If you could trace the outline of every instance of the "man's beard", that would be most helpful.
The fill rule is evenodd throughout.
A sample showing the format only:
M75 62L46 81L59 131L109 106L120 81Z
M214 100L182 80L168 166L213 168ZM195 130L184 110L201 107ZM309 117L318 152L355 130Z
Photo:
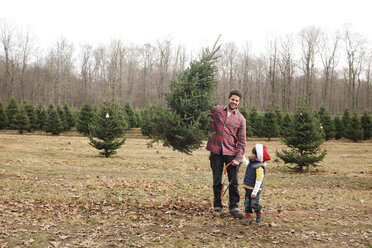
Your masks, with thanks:
M235 107L231 107L230 103L228 106L230 110L234 110L238 107L237 106Z

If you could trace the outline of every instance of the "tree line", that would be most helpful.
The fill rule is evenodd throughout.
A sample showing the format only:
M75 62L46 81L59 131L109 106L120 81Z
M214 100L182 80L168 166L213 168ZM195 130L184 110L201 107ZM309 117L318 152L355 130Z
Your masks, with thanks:
M63 37L50 47L46 52L42 52L29 32L23 33L20 28L3 21L0 24L0 99L4 102L14 96L18 102L27 101L35 104L39 102L58 105L68 102L72 107L80 108L87 101L97 105L104 102L107 92L111 92L112 99L124 104L129 101L134 108L145 108L151 102L166 105L165 96L169 89L170 81L183 71L188 63L198 58L201 54L189 51L183 45L175 45L168 39L145 45L127 44L121 40L113 40L109 43L96 46L85 44L77 48ZM233 89L240 89L243 94L241 105L249 109L255 106L260 111L266 110L269 104L278 106L282 112L294 112L298 102L299 96L306 95L310 109L318 109L323 105L333 114L340 114L347 108L361 113L366 109L371 109L371 68L372 56L370 44L363 35L352 31L351 26L343 26L339 32L327 33L318 27L305 27L296 34L288 34L268 40L265 51L257 55L249 45L240 46L234 42L224 43L218 53L216 80L217 86L212 99L216 102L224 102L227 98L226 93Z

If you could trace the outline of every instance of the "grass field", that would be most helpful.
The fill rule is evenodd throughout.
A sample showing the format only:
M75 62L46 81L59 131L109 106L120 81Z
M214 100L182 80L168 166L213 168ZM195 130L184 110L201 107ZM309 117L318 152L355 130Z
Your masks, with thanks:
M263 142L268 148L273 159L268 165L264 191L261 202L264 207L264 220L259 224L255 223L247 227L242 225L240 220L231 218L225 207L223 217L212 217L212 177L207 152L203 147L190 156L176 152L159 144L147 149L147 139L129 138L115 156L107 159L98 157L98 151L89 145L86 137L68 136L22 135L0 133L0 247L285 247L370 247L372 243L372 141L357 143L346 141L331 141L323 144L328 153L321 168L305 174L294 174L275 158L275 151L285 147L277 140L272 141L249 139L247 143L248 150L258 142ZM240 206L243 210L244 190L240 187L241 197ZM239 176L241 184L245 170L242 166ZM228 195L223 202L227 204Z

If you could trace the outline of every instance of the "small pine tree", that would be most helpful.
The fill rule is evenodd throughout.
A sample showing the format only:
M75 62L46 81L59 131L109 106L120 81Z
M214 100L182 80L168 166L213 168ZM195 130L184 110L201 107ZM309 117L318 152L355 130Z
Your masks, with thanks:
M11 97L8 102L5 110L7 115L8 122L8 126L12 129L12 125L14 128L14 119L15 115L19 112L19 106L17 102L14 97Z
M63 131L64 131L68 130L68 126L66 118L66 116L63 106L59 105L57 105L57 111L62 124Z
M95 116L91 125L90 126L91 131L89 136L90 142L89 144L99 150L104 150L98 154L107 158L112 155L116 154L116 150L120 148L124 144L125 140L123 137L128 125L127 121L123 117L124 112L122 108L117 103L113 102L105 101L102 107Z
M155 136L155 132L154 130L156 125L154 121L157 113L161 111L161 106L159 105L150 103L141 113L141 117L142 121L141 130L142 134L146 136L153 137Z
M256 126L256 118L258 114L256 107L257 106L253 106L251 109L250 113L249 114L249 118L252 130L252 132L254 136L258 136Z
M304 100L297 108L291 127L287 135L283 141L291 150L282 150L282 152L276 152L277 156L284 161L285 164L289 163L294 165L294 167L288 167L298 172L303 172L305 168L307 171L310 166L317 167L319 162L323 160L326 154L326 150L321 150L320 146L323 142L323 136L321 131L319 122L313 116L307 107Z
M355 142L363 140L363 129L358 115L355 111L354 113L351 120L350 131L349 130L350 139Z
M35 110L34 105L29 102L25 101L23 103L23 107L27 114L29 121L29 127L27 131L31 132L32 131L38 129L37 115L36 114Z
M338 116L336 116L333 121L335 126L335 139L337 140L342 138L343 136L344 138L344 132L345 132L343 123L342 119Z
M259 137L265 137L264 122L264 116L262 114L256 113L255 117L255 125L253 130L252 130L255 135Z
M353 135L353 130L351 130L351 115L349 110L347 109L346 108L342 117L342 120L344 128L344 137L351 140Z
M364 137L363 135L364 140L367 140L371 138L372 136L372 117L370 112L366 110L363 114L361 118L361 123L363 130L363 131Z
M135 113L132 107L129 102L126 102L124 109L129 121L129 128L132 128L136 126Z
M290 114L288 113L287 112L283 119L281 129L281 133L280 133L282 137L286 137L287 136L289 131L290 131L292 124L292 118Z
M47 118L47 112L44 105L41 103L40 102L35 110L35 111L37 118L37 125L39 130L44 130L45 132L45 126Z
M17 129L20 134L24 133L22 132L29 129L29 124L30 126L28 115L27 117L27 113L23 107L22 107L14 117L13 122L11 126L13 129Z
M252 129L249 118L249 113L245 106L241 106L239 109L239 112L243 115L246 120L246 135L247 137L251 137L253 135L252 130Z
M67 126L67 130L69 130L75 126L75 119L70 109L70 108L66 102L63 107L64 112L65 114Z
M325 140L327 141L334 138L335 136L335 125L328 111L325 107L322 106L320 109L319 113L318 113L322 128L325 135Z
M135 110L136 122L136 127L138 128L142 126L142 122L141 111L139 110Z
M93 121L93 120L95 113L95 112L91 104L89 103L85 103L82 107L79 113L77 124L77 130L79 133L83 133L85 136L89 135L90 131L89 127Z
M263 120L262 130L263 132L263 136L268 138L269 140L273 137L278 137L280 133L279 127L277 119L277 115L272 108L273 107L269 107L269 109L265 112Z
M6 128L8 125L8 120L4 107L3 103L0 100L0 130Z
M279 106L276 105L274 108L275 113L277 118L277 122L279 130L279 135L283 134L282 133L282 130L281 129L283 125L283 121L284 117L282 112L279 107Z
M54 135L59 135L63 130L63 126L58 114L57 110L52 103L48 107L48 114L45 125L45 131Z

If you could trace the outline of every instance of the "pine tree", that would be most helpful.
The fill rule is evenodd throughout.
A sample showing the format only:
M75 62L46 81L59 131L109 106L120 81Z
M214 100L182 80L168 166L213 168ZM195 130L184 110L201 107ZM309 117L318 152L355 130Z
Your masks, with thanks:
M343 136L344 138L344 132L345 132L343 123L342 119L338 116L336 116L333 121L335 126L335 139L337 140L342 138Z
M90 135L88 136L90 140L89 144L99 150L104 150L98 154L107 158L112 155L116 154L116 150L120 148L125 142L125 138L123 138L125 131L128 127L127 121L123 118L124 112L120 105L114 102L105 101L102 107L94 117L92 124L90 126Z
M6 128L8 125L8 120L4 107L3 103L0 100L0 130Z
M5 110L7 115L8 122L8 126L12 129L12 124L16 124L14 123L14 119L15 115L19 112L19 106L17 102L14 97L11 97L8 102Z
M257 106L253 106L251 109L250 113L249 114L249 118L252 130L252 132L254 136L258 136L256 126L256 118L258 114L256 107Z
M367 140L371 138L372 136L372 118L371 113L366 110L365 110L361 118L361 124L363 129L364 139L365 140Z
M357 113L355 111L354 113L351 120L350 130L349 131L350 139L355 142L362 140L363 140L363 129L359 118Z
M249 118L249 113L247 109L246 110L245 106L241 106L239 109L239 112L243 115L246 120L246 135L247 137L251 137L253 135L252 130L252 129Z
M57 110L52 103L48 107L48 113L45 125L45 130L47 133L51 133L54 135L59 135L63 130L63 126L58 114Z
M347 109L346 108L342 117L342 120L344 128L344 137L351 140L353 135L353 130L351 130L351 118L350 111Z
M136 122L136 127L138 128L142 126L142 119L140 110L135 110Z
M287 135L283 141L291 150L282 150L282 152L276 152L276 155L283 160L285 164L293 164L294 166L290 168L298 172L303 172L305 168L307 171L310 166L317 167L319 162L323 160L326 154L326 150L321 150L320 146L324 142L319 122L313 116L307 107L304 100L297 108L291 127Z
M93 121L93 120L95 114L95 112L91 104L89 103L85 103L82 107L80 111L77 123L77 130L79 133L83 133L85 136L89 135L90 131L89 127Z
M269 107L267 111L266 111L264 115L262 128L263 132L263 136L268 138L269 140L273 137L278 137L280 133L279 127L277 119L277 115L274 111L272 107Z
M217 53L220 47L215 44L211 52L209 49L204 50L200 59L196 61L192 61L187 69L178 75L176 79L170 81L170 93L165 96L168 104L169 109L164 110L156 118L158 126L155 129L155 141L161 140L165 146L170 146L175 150L189 154L194 150L200 148L209 135L211 118L210 117L213 106L212 99L214 87L217 83L215 80L215 74L217 70L215 63L217 58Z
M125 112L129 121L129 128L132 128L136 126L135 113L132 107L129 102L126 102L125 107Z
M45 106L41 103L39 103L35 111L37 117L37 121L38 129L40 130L44 130L45 132L45 126L47 118L47 111L45 110Z
M254 116L255 122L254 126L255 125L253 130L252 130L255 135L259 137L265 137L264 122L264 116L262 114L256 113L255 118Z
M66 117L63 106L59 105L57 105L57 109L58 115L61 121L62 125L62 130L64 131L68 130L68 126L67 122Z
M29 102L25 101L23 103L23 107L27 114L29 121L29 127L27 131L31 132L32 131L38 129L37 115L36 114L35 110L34 105Z
M63 107L64 112L65 114L67 126L67 130L69 130L75 126L75 119L70 109L70 108L66 102Z
M21 107L20 111L14 116L13 122L11 125L12 128L18 130L19 133L22 134L24 130L28 130L29 128L29 119L27 115L27 113L24 108Z
M287 112L283 119L281 129L281 135L282 137L286 137L290 131L292 124L292 118L290 114L288 113Z
M335 129L335 125L327 109L323 106L320 109L319 113L318 113L322 128L325 135L325 140L327 141L334 138L336 130Z
M283 134L282 133L283 119L284 117L282 112L279 107L279 106L276 105L274 108L275 113L277 118L277 122L279 130L279 135Z
M141 115L142 123L141 127L141 131L143 135L152 137L152 139L155 135L155 128L156 124L154 120L155 120L156 114L159 112L161 112L161 106L159 105L150 103L142 112Z

